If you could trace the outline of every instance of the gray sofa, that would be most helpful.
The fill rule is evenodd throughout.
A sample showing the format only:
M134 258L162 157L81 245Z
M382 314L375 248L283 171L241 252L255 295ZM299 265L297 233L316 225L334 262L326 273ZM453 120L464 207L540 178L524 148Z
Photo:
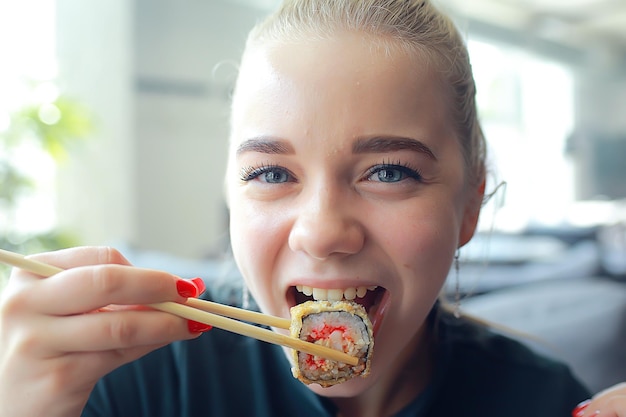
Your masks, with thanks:
M462 306L464 312L503 326L499 330L524 341L546 354L569 363L577 376L594 392L626 379L626 283L606 277L593 277L568 280L550 280L498 290L464 300Z

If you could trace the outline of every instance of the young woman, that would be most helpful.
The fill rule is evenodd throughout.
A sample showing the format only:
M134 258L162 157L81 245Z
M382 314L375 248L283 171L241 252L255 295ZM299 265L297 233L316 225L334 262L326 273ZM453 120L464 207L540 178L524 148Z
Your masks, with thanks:
M16 269L2 297L0 331L0 416L33 416L451 416L569 416L576 405L590 396L564 365L539 356L518 343L447 311L437 300L456 251L473 237L485 189L485 144L476 115L474 84L466 48L451 22L427 1L387 0L291 0L250 33L233 99L227 184L233 255L248 288L263 312L289 318L289 308L310 299L355 299L366 308L374 326L375 350L370 375L327 388L300 383L291 376L289 360L281 348L216 329L198 336L209 328L140 306L156 302L184 300L201 292L202 283L182 280L171 274L132 267L116 250L105 248L76 248L35 257L68 270L45 280ZM210 280L206 297L215 298Z

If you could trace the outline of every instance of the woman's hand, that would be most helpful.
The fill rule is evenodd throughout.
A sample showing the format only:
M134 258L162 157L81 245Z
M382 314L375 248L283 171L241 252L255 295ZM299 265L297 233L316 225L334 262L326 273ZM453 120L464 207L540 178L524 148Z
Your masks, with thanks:
M183 302L189 297L197 296L201 290L195 282L181 279L168 273L132 267L120 253L111 248L76 248L32 256L32 258L66 270L46 279L15 269L0 299L0 415L4 417L31 416L79 416L95 384L100 378L114 369L172 341L193 338L208 327L141 306L147 304L166 301Z
M621 383L599 393L590 400L580 404L572 413L573 417L626 417L626 383Z

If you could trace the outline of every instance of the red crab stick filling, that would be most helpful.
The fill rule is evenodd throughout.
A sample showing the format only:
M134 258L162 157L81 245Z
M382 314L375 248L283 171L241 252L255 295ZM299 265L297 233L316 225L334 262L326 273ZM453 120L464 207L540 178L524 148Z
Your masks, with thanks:
M354 342L347 330L348 330L346 326L336 326L325 324L321 328L312 330L307 337L307 341L314 343L319 340L328 340L327 346L344 352L349 350L349 344L354 344ZM312 355L307 355L306 364L310 369L314 369L325 368L327 365L327 359Z

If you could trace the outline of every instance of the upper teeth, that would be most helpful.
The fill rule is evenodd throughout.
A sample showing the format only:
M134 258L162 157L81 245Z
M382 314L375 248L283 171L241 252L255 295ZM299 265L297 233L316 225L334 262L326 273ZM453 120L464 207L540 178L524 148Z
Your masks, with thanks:
M340 301L345 298L347 300L353 300L358 297L359 298L364 297L368 290L373 291L378 287L376 286L367 286L351 287L343 289L327 289L317 288L301 285L296 285L296 290L308 296L312 296L314 300L321 301L319 300Z

